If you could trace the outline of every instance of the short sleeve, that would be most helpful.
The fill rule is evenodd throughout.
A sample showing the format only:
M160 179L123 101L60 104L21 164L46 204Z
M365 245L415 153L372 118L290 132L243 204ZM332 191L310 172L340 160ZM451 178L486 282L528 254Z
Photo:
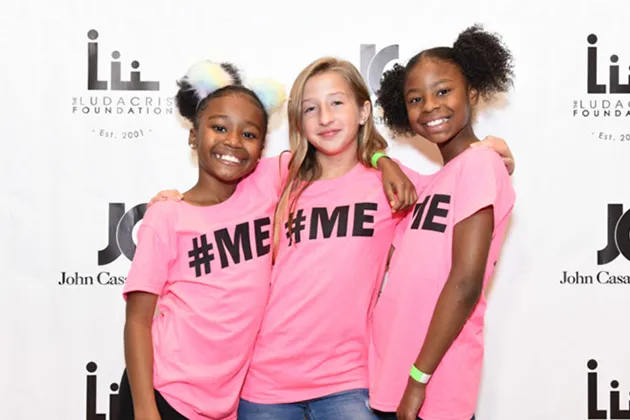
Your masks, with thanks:
M515 200L515 196L507 170L501 158L496 152L482 148L466 151L466 156L463 156L454 191L454 224L458 223L487 207L493 206L495 227L511 212Z
M280 196L283 185L288 173L288 167L292 152L286 151L275 157L262 158L259 162L254 172L251 176L255 178L255 182L267 189L270 188L278 198Z
M176 257L174 231L174 225L175 207L180 203L169 201L154 203L147 211L139 228L137 238L137 245L130 269L123 290L123 296L126 301L128 293L135 292L145 292L160 295L168 279L169 269Z

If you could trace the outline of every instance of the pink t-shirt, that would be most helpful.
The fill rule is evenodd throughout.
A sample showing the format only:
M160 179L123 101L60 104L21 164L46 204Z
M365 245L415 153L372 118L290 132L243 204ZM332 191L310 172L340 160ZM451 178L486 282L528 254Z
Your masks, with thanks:
M278 158L263 159L253 174L241 181L233 195L223 203L206 207L195 206L184 202L167 201L154 204L147 211L138 232L138 244L123 292L125 297L131 292L142 291L158 295L159 314L153 321L152 331L154 362L154 386L175 410L191 420L235 419L239 395L268 298L271 269L271 238L273 214L280 186Z
M401 217L394 217L383 190L380 171L358 165L338 179L316 181L301 195L295 212L294 241L291 245L283 231L274 268L269 301L241 397L254 403L288 403L316 398L347 390L367 387L368 321L383 277L385 264L395 228ZM418 175L405 168L409 177Z
M492 273L500 252L505 230L515 199L515 194L504 164L498 154L488 149L470 149L460 154L434 175L420 197L414 210L400 226L406 233L397 235L387 283L374 311L370 348L370 403L373 408L387 412L395 412L408 382L410 369L421 349L439 296L448 278L452 262L453 226L487 206L493 206L494 230L484 278L484 287ZM419 415L424 420L469 420L475 412L483 358L483 332L486 301L484 292L469 319L435 371L427 387L426 398Z

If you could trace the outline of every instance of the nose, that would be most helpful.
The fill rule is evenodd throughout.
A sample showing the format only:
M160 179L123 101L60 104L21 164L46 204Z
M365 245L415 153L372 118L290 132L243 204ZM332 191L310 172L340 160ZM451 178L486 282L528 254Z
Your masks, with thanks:
M236 148L237 147L241 147L242 143L242 139L240 133L239 133L235 130L230 130L227 134L225 138L225 143Z
M439 103L437 99L433 97L429 96L424 100L423 107L423 112L428 113L432 112L433 111L439 107Z
M329 106L326 105L321 107L319 115L319 121L320 125L324 126L328 125L333 121L334 117L333 118L333 113Z

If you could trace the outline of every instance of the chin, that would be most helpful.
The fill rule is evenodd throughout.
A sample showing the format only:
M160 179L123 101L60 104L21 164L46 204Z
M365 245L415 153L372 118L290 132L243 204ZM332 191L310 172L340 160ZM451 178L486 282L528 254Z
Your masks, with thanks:
M429 133L423 132L419 132L418 134L430 142L437 145L447 142L452 138L450 133L431 134Z
M212 171L215 177L223 182L230 183L237 181L253 172L255 165L250 165L245 167L237 167L226 170L228 168L221 168L220 170Z
M332 144L323 142L321 142L318 144L314 144L316 150L320 153L327 156L334 156L342 154L348 150L348 149L353 147L354 142L351 141L349 142Z
M329 148L318 148L317 151L322 154L326 156L335 156L341 154L346 149L344 148L337 148L333 149Z
M215 177L220 181L223 183L227 184L231 184L236 183L241 179L249 174L249 172L245 172L247 173L241 173L237 175L235 174L217 174Z

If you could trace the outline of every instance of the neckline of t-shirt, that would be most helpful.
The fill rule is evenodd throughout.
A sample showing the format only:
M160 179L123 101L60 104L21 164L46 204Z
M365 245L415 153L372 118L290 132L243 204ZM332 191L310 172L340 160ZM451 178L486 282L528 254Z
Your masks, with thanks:
M237 196L242 189L241 185L246 179L242 179L237 185L232 195L222 202L216 204L208 205L198 205L187 202L182 199L178 202L184 204L186 208L194 209L196 211L207 211L220 212L230 205L234 203L237 198Z
M361 169L366 169L362 163L358 162L354 167L344 174L338 177L330 179L321 180L317 180L311 183L304 192L304 194L312 193L316 193L322 190L327 190L332 187L336 188L341 187L350 182L359 174L363 172Z
M444 165L441 169L444 169L450 166L457 161L463 156L466 155L472 151L478 150L476 149L478 148L468 147L467 149L461 152Z

